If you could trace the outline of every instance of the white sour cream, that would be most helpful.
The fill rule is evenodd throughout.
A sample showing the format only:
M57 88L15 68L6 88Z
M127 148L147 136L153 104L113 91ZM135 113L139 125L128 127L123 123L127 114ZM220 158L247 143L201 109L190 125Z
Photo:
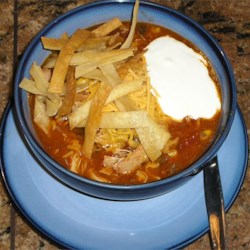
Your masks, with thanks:
M209 75L207 66L207 62L203 56L197 53L192 49L183 43L175 39L168 36L164 36L156 39L147 46L147 50L145 54L146 62L151 84L160 96L158 100L164 113L176 120L181 120L188 115L194 119L201 118L212 118L221 107L221 102L214 82Z

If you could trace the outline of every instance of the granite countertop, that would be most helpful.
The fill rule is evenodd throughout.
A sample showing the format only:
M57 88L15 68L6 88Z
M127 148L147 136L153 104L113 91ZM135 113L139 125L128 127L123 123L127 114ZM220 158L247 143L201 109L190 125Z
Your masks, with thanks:
M250 18L250 1L246 0L156 0L152 1L158 3L174 8L193 18L206 28L219 42L227 54L232 64L234 71L236 80L238 96L238 104L243 114L247 127L248 137L250 132ZM13 60L13 52L16 49L13 47L14 31L14 4L17 3L18 9L18 42L17 55L20 59L25 48L38 31L54 18L77 6L92 2L92 0L1 0L0 5L0 116L1 118L8 101L10 100L13 75L13 70L15 67L15 60ZM61 249L59 247L32 228L20 214L12 208L11 203L1 178L0 187L0 249L8 249L12 248L21 249ZM226 215L229 249L250 249L250 172L248 168L244 183L236 200ZM209 238L208 233L185 249L210 249ZM11 241L11 231L15 236L15 242ZM11 220L11 212L13 216Z

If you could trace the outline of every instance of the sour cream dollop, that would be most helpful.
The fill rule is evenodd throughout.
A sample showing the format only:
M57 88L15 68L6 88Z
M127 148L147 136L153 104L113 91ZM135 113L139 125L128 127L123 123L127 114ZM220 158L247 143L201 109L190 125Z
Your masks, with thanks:
M165 36L156 39L149 44L145 53L147 68L151 84L156 91L158 92L159 96L158 100L164 113L176 120L181 120L188 115L194 119L201 118L212 118L221 107L221 101L215 83L210 76L209 73L206 59L200 54L196 52L185 44L169 36Z

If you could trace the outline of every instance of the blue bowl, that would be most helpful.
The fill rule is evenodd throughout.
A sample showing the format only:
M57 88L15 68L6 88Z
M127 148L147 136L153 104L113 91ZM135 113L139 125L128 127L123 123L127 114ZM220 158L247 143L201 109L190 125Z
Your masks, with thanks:
M58 37L65 32L71 34L78 28L85 28L102 23L114 17L118 17L124 21L129 21L131 17L134 1L126 0L121 1L109 0L105 0L96 2L76 8L57 18L48 25L35 37L26 50L20 62L15 79L14 90L14 105L16 112L17 123L30 149L41 164L50 174L69 187L85 194L101 198L115 200L136 200L148 198L163 194L177 188L203 169L204 165L214 158L218 150L224 141L231 127L236 109L236 91L235 82L231 66L223 50L216 41L204 28L188 17L172 9L159 5L145 1L141 1L139 12L139 21L153 23L170 29L192 42L196 46L207 56L216 72L221 86L222 94L222 117L220 123L218 134L210 148L192 165L183 171L176 175L156 182L138 185L131 185L127 186L102 183L87 179L76 174L66 169L56 162L45 152L38 139L32 124L28 100L26 92L18 87L23 77L29 77L29 69L34 61L41 65L48 55L47 51L43 50L40 40L40 36Z

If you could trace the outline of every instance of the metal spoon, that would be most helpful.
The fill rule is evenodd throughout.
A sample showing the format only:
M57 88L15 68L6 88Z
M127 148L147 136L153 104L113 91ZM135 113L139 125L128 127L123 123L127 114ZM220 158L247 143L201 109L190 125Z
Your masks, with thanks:
M204 169L204 183L205 193L206 205L208 216L210 228L210 232L211 248L214 249L227 249L226 238L226 228L225 213L223 195L221 183L217 157L215 157L212 161L207 164Z

